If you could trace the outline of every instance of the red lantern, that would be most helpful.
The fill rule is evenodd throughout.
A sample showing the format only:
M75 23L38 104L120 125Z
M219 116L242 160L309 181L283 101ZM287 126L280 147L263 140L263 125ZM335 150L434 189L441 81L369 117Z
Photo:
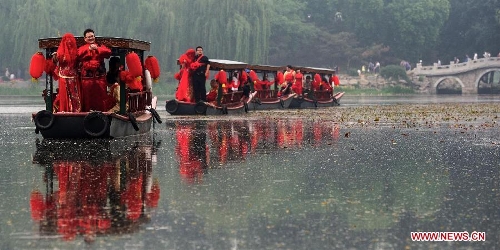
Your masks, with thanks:
M243 84L247 82L248 78L248 76L245 70L242 70L240 74L240 78L239 80L241 84Z
M146 69L150 71L151 76L155 82L157 81L160 75L160 67L157 58L153 56L148 56L145 61L145 65Z
M316 83L321 83L322 79L321 81L321 76L319 74L315 74L314 77L314 81L318 82Z
M223 84L227 84L227 76L225 71L223 70L221 70L216 74L215 78L219 83Z
M278 84L282 84L284 81L284 76L282 72L280 70L277 74L276 79L277 77L277 82Z
M251 70L250 69L249 76L252 81L252 82L259 81L258 75L257 75L255 71Z
M30 74L33 79L37 79L41 77L44 71L45 67L45 59L42 53L43 52L37 52L32 56L30 64Z
M136 77L143 76L143 71L140 59L139 56L134 52L130 52L132 53L127 54L125 59L126 61L127 66L130 73L134 78Z

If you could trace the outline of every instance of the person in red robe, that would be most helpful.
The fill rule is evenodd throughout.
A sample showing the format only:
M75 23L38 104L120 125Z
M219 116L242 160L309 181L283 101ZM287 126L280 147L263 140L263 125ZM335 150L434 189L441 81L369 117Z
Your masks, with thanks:
M333 89L335 86L339 86L340 85L340 81L335 71L332 75L331 80L330 78L330 83L332 87L332 91L333 93Z
M210 90L206 96L206 101L209 102L215 102L217 98L218 88L219 88L219 84L216 79L212 79L210 82L211 89Z
M314 77L313 81L311 83L311 89L314 91L318 91L322 89L320 89L321 83L321 76L319 74L315 74Z
M283 75L284 79L285 82L281 85L281 90L278 96L282 96L290 94L291 89L295 81L295 72L290 64L286 68L286 70Z
M300 70L301 69L297 69L295 72L295 81L292 86L292 91L295 92L298 96L302 96L302 92L303 86L302 87L303 81L303 75Z
M178 101L190 102L194 102L193 89L191 82L191 69L190 65L194 62L195 54L195 49L188 49L184 54L180 56L179 60L181 67L180 71L175 74L175 78L179 81L179 84L175 96Z
M83 34L86 44L78 48L78 59L80 63L81 71L82 104L82 111L86 112L91 110L104 111L105 107L103 101L107 95L106 72L104 61L104 59L111 57L111 50L103 45L98 45L95 41L95 35L93 29L86 29Z
M76 64L77 60L77 46L75 37L70 33L66 33L61 39L61 41L57 51L53 55L54 63L59 63L55 70L55 74L59 80L59 88L56 105L54 106L56 112L81 112L81 93L80 82L78 81Z

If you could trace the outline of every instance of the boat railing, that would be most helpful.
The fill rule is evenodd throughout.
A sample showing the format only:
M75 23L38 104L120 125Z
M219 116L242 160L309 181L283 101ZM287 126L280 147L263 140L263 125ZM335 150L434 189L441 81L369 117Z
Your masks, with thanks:
M231 103L238 102L240 101L243 94L243 92L241 91L234 91L236 92L231 92L223 94L222 98L221 99L221 104L227 104Z
M132 92L131 92L127 94L128 98L127 97L128 102L128 106L129 112L133 112L142 111L146 109L146 107L151 105L152 99L152 93L149 89L148 91Z

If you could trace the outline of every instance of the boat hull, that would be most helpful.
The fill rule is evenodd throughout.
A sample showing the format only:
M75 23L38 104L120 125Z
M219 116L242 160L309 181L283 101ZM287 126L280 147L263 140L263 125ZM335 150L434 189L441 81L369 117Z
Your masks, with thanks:
M207 102L201 102L195 103L179 101L174 99L166 101L166 105L165 107L167 112L172 115L190 116L191 115L224 115L241 114L245 113L249 111L249 106L252 102L255 92L250 94L249 99L245 102L241 102L239 101L224 103L219 106L215 104Z
M273 98L255 98L248 104L249 108L249 110L266 110L281 109L287 109L296 95L297 94L293 93L286 96Z
M145 110L138 111L127 115L122 115L111 112L66 112L54 113L44 110L31 114L36 127L35 132L40 134L45 138L52 139L107 138L117 138L141 134L149 132L154 118L161 124L161 120L156 112L156 97L154 97L152 103L152 107Z
M57 139L68 138L117 138L146 133L150 131L153 120L152 114L148 112L140 115L135 118L136 126L133 125L129 117L107 112L80 112L76 113L57 113L53 114L52 123L48 128L36 126L36 130L45 138ZM33 118L35 119L37 113L33 114Z
M339 102L342 97L344 94L344 92L339 92L334 95L333 98L327 99L322 99L316 100L306 97L294 97L289 106L287 107L291 108L304 109L310 108L327 107L331 107L340 105Z

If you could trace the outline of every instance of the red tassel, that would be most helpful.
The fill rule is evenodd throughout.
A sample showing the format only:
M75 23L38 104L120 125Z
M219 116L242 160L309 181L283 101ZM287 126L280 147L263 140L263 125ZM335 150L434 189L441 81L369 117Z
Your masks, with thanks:
M153 56L148 56L145 61L145 65L146 69L150 71L151 76L154 80L158 79L160 75L160 67L157 58Z
M139 77L135 77L128 71L121 71L120 74L120 80L124 81L129 89L131 90L138 91L142 91L142 85L141 78Z
M52 58L47 58L45 61L45 65L44 70L46 74L54 76L55 74L56 65L53 61Z
M143 76L143 71L140 59L138 55L134 52L130 52L132 53L127 54L125 59L126 61L127 66L130 73L134 78L141 76Z
M45 67L45 59L42 53L43 52L37 52L32 56L30 64L30 74L32 78L37 79L41 77L44 71Z

